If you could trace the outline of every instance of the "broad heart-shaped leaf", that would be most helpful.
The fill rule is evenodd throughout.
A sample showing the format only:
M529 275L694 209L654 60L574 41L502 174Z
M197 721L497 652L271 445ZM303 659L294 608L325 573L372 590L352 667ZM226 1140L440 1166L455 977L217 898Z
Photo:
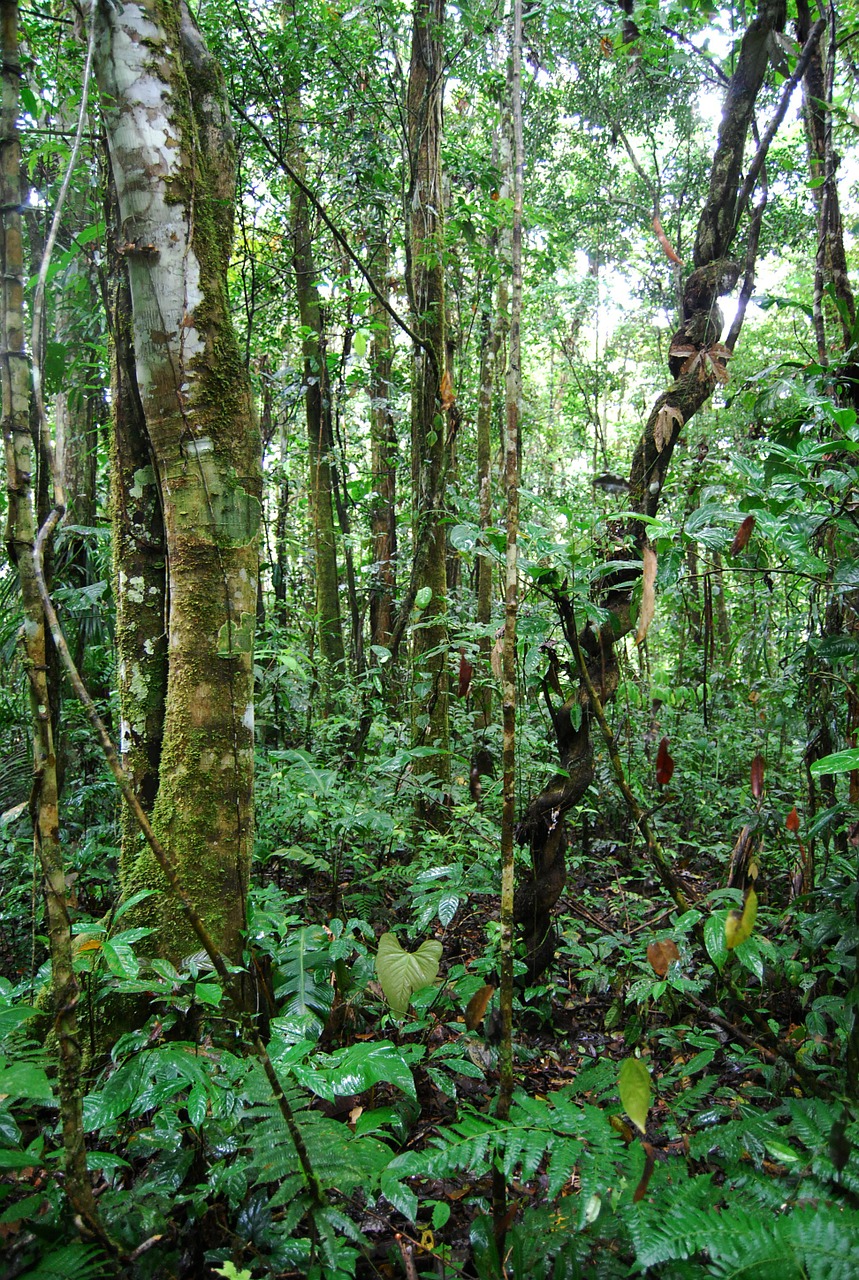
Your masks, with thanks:
M623 1060L620 1067L618 1080L620 1097L623 1106L630 1119L643 1134L646 1130L646 1124L652 1093L650 1075L644 1063L638 1058L631 1057Z
M426 940L415 953L405 952L394 934L387 932L380 938L376 960L376 971L384 993L393 1012L400 1016L405 1015L412 996L417 990L432 983L438 972L443 946L435 940Z
M756 919L758 901L754 889L750 887L747 892L742 913L734 909L729 911L725 921L725 944L728 950L732 950L751 937Z

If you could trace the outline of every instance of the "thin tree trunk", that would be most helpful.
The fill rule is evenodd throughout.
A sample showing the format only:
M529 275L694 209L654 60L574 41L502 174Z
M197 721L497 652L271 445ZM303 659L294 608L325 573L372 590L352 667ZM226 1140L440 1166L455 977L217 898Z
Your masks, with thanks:
M0 44L2 48L2 124L0 154L0 241L2 305L0 345L0 378L2 382L2 415L8 503L5 537L10 561L18 570L24 619L22 637L30 686L34 760L34 779L30 802L36 856L42 872L51 960L51 993L59 1055L58 1074L61 1125L65 1160L65 1188L74 1210L101 1235L87 1164L82 1111L81 1056L77 1011L79 988L74 971L68 903L61 843L56 762L52 721L45 620L36 577L33 554L37 530L34 485L39 473L39 454L30 425L30 375L24 335L24 267L22 225L21 151L17 127L21 73L18 38L18 8L15 0L1 0L0 5Z
M370 596L370 621L372 644L389 647L392 632L396 582L397 531L396 518L396 473L398 444L392 406L392 382L393 354L390 316L374 298L373 303L373 334L370 357L371 459L374 493L371 515L374 565ZM385 289L389 262L389 253L386 241L379 241L372 254L371 271L381 290Z
M305 403L308 445L310 517L313 531L316 614L319 654L323 669L320 674L326 701L342 675L344 647L339 600L339 576L333 510L332 455L333 443L331 390L326 357L326 344L313 250L309 200L301 189L295 185L291 197L290 226L299 313L303 331L302 346L304 361ZM301 147L295 144L289 161L301 177L305 177L305 161ZM290 116L290 129L297 136L300 108L296 91Z
M685 373L672 369L677 379L653 406L631 464L629 506L645 516L655 516L674 447L683 427L711 396L716 374L708 372L706 355L721 330L717 299L735 286L742 269L727 257L741 213L750 198L749 176L741 191L740 178L754 107L766 71L772 34L783 29L786 15L784 0L760 0L758 11L743 37L735 70L728 85L707 197L700 216L694 251L694 270L685 283L683 302L683 338L695 333L701 367ZM551 912L566 882L564 813L583 796L593 777L593 752L590 740L591 705L585 681L573 687L567 698L557 698L558 671L556 663L544 686L562 769L529 805L519 827L520 839L530 845L534 872L517 890L515 916L524 929L532 979L550 963L555 949ZM588 624L580 629L571 597L559 590L554 599L565 635L574 654L580 650L589 681L603 704L613 697L620 677L614 644L632 629L632 582L626 573L609 577L596 587L601 604L610 611L610 620L598 628ZM647 548L645 521L632 516L623 532L634 547ZM748 174L759 172L766 150L760 147ZM746 278L742 290L751 289L751 279ZM753 263L747 266L747 278L752 275Z

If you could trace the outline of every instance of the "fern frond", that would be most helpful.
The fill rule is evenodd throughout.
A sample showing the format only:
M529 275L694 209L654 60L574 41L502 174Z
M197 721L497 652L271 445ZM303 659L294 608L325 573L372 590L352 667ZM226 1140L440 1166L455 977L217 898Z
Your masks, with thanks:
M25 1273L26 1280L100 1280L114 1274L101 1249L93 1245L74 1242L51 1252L36 1265Z

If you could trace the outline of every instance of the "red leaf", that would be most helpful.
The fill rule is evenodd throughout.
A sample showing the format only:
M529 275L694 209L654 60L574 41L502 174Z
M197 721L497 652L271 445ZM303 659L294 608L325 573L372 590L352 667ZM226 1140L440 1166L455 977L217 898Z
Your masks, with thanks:
M763 792L764 772L765 767L763 758L759 753L754 758L751 765L751 788L753 796L756 800L761 800Z
M458 697L463 698L468 694L473 673L473 666L466 657L464 650L461 650L459 669L458 686Z
M797 833L799 830L800 822L795 804L794 806L788 815L786 821L786 826L787 830L793 833Z
M755 525L755 515L750 515L745 517L738 529L730 549L730 554L735 557L745 548L749 541Z
M661 786L668 785L673 775L675 763L668 750L669 737L663 737L658 748L656 763L656 781Z

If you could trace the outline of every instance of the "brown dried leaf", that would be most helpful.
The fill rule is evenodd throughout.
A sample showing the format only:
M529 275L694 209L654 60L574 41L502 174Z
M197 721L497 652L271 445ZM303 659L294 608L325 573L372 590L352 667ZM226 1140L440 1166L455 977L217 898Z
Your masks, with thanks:
M764 761L761 755L757 754L752 761L750 773L751 790L754 798L760 800L763 794L764 772Z
M657 452L661 453L663 449L671 440L675 427L682 427L684 420L682 411L675 406L666 403L660 410L654 424L654 442Z
M466 656L464 648L460 652L460 657L457 694L459 698L465 698L468 694L473 673L473 666Z
M647 948L647 957L654 971L660 978L666 976L671 963L680 959L680 953L674 941L670 939L651 942Z
M490 659L491 668L497 680L501 682L503 678L503 637L497 639L491 652Z
M669 737L663 737L658 748L656 763L656 781L661 786L668 785L673 775L675 763L668 750Z
M683 260L679 257L668 239L658 216L654 216L652 223L653 229L664 252L669 261L677 265L683 265Z
M452 408L455 402L455 396L452 382L449 370L445 369L442 375L440 382L439 392L442 409L446 412Z
M496 988L491 984L487 984L482 987L471 997L466 1008L464 1018L466 1028L470 1031L475 1031L483 1020L490 1000Z
M645 1196L651 1176L655 1167L656 1157L655 1151L651 1144L646 1142L642 1142L646 1155L645 1163L641 1178L633 1196L633 1203L639 1203Z
M655 550L647 544L643 549L642 597L635 640L635 644L639 645L644 641L653 618L655 611L655 585L657 566L657 558Z
M730 549L730 554L735 557L745 548L749 541L755 525L755 515L747 515L741 523L738 529Z
M724 385L729 382L729 375L727 370L719 359L714 358L712 351L707 353L712 372L720 384Z

